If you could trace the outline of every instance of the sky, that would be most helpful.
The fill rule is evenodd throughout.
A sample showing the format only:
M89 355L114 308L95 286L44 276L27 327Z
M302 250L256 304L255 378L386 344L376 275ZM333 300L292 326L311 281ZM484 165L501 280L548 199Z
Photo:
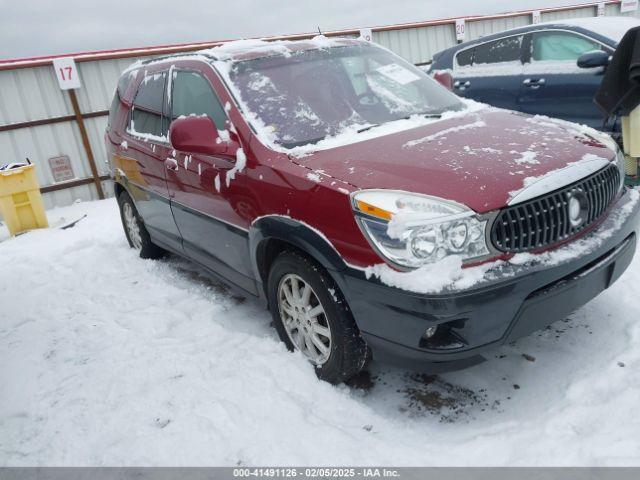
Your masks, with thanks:
M345 28L355 28L452 17L535 9L544 7L585 3L585 0L346 0L160 0L0 0L0 59L15 58L96 50L255 37L316 31L319 27L324 31Z

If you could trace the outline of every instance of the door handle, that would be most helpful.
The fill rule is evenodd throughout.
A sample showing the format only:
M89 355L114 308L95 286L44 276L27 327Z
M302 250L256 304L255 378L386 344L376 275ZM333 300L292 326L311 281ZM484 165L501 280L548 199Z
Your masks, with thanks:
M453 85L455 89L456 88L462 90L464 90L470 86L470 81L460 82L462 81L455 81Z
M174 158L167 158L164 163L167 170L174 171L178 171L179 169L177 160Z
M545 78L541 78L537 79L528 78L523 81L523 83L525 86L533 89L537 89L541 86L545 85L546 81Z

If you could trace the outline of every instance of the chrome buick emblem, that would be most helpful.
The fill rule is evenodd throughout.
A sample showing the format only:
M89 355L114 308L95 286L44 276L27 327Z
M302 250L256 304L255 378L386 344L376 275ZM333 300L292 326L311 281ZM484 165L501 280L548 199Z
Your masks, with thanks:
M570 224L574 228L578 227L586 221L589 206L588 197L580 188L571 190L567 193L568 211Z

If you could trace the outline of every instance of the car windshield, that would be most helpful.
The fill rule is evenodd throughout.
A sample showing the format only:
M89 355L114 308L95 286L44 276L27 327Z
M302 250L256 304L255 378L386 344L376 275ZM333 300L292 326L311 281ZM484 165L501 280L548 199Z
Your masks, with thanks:
M276 143L288 148L316 142L349 129L360 131L371 129L383 124L415 115L440 115L446 111L463 109L463 105L456 96L441 86L422 71L386 50L367 44L316 49L235 62L229 67L229 76L250 114L269 131L270 138Z

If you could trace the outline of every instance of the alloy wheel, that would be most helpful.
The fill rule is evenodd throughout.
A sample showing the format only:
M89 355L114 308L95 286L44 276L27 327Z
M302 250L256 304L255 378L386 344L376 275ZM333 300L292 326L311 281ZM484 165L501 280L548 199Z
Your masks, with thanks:
M281 280L278 287L278 303L280 316L288 336L293 345L298 349L316 365L321 365L327 362L330 356L332 343L330 326L327 320L325 311L318 297L310 285L299 276L295 274L287 274Z
M139 224L135 214L133 208L130 203L124 203L123 208L123 213L126 227L129 238L133 245L136 250L142 250L142 241Z

